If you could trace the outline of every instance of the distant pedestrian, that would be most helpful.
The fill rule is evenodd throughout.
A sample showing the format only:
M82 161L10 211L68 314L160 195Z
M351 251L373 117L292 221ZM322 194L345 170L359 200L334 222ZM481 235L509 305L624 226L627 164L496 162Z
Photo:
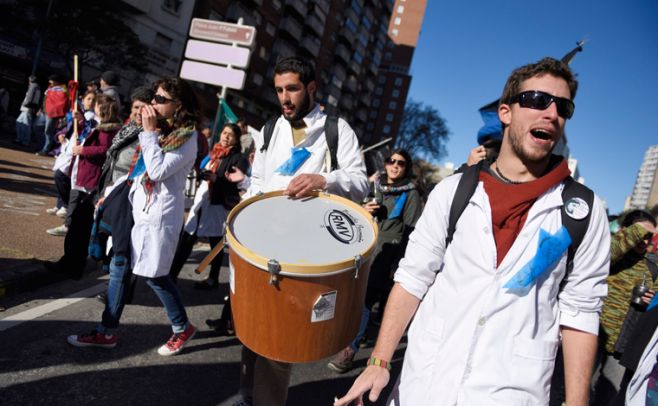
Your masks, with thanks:
M58 129L66 126L66 115L70 107L68 91L64 78L57 74L52 74L48 80L48 86L44 96L44 109L46 117L46 121L44 135L44 144L40 151L36 155L47 156L53 147L55 135Z
M31 142L32 130L32 126L34 121L35 113L39 108L39 104L41 95L41 91L36 76L30 76L28 79L28 88L25 96L21 104L20 113L16 121L16 137L15 142L24 146L28 146Z

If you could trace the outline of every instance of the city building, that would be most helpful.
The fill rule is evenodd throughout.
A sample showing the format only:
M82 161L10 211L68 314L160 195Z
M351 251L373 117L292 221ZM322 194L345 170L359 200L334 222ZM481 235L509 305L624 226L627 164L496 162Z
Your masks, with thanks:
M627 205L625 209L649 209L658 204L658 144L650 147L646 150L643 162L638 173L637 178Z

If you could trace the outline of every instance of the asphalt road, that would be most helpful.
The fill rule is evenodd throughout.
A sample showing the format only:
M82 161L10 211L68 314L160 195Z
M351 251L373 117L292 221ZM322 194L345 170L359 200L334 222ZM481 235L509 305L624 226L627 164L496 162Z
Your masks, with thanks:
M61 281L3 298L0 308L0 404L5 405L154 405L231 405L237 398L239 379L240 342L234 337L219 337L205 326L205 319L219 317L221 300L228 292L228 269L222 269L220 290L200 291L193 289L193 282L201 277L193 274L193 268L209 250L207 245L199 244L179 279L189 318L200 330L180 356L160 357L155 350L169 338L171 332L164 310L152 291L140 280L133 303L125 307L119 331L119 344L115 349L77 348L67 345L66 336L91 331L100 321L104 306L93 297L105 289L107 276L98 270L88 273L79 281ZM35 143L29 151L11 144L12 135L0 135L0 271L34 265L38 261L58 258L63 252L63 238L48 236L44 230L61 224L61 219L44 212L56 202L51 168L54 158L34 156ZM357 355L354 370L340 376L326 367L327 360L294 366L287 405L331 405L335 396L345 394L364 365L372 349L363 349ZM400 346L393 364L393 380L399 372L404 345Z

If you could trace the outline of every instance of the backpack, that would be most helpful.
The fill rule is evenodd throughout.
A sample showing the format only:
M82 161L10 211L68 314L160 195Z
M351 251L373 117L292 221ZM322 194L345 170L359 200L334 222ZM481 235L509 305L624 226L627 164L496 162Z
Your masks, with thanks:
M479 182L479 176L484 160L465 169L459 182L450 209L446 241L446 248L451 242L456 228L456 224L465 209ZM586 216L581 219L575 219L566 213L566 204L561 207L561 217L562 223L566 228L572 241L568 249L567 258L567 273L572 269L574 255L582 241L589 225L591 210L589 210ZM594 199L594 194L591 189L577 182L570 175L565 181L565 185L562 192L562 198L564 202L568 202L571 198L581 198L591 209Z
M328 115L325 120L324 129L325 136L331 160L331 171L338 169L337 160L338 134L338 117L333 115ZM263 134L263 144L260 150L261 154L266 151L273 134L274 128L279 117L278 116L269 119L264 125Z
M56 86L48 89L45 97L45 111L47 116L51 118L60 117L65 116L69 109L69 102L68 93L65 86Z

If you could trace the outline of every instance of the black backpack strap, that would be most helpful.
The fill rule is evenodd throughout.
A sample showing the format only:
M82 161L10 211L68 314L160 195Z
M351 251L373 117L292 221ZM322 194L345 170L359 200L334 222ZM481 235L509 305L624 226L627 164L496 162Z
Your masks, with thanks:
M324 128L325 132L325 136L331 160L331 171L337 170L338 166L337 156L338 142L338 116L330 115L326 119Z
M565 184L562 193L562 199L564 203L561 209L562 224L566 227L572 242L568 249L567 262L567 273L572 269L574 256L579 246L583 240L589 225L594 199L594 194L592 190L577 182L570 176L565 180ZM576 219L570 216L566 211L566 203L573 198L581 198L588 206L588 213L583 219Z
M265 124L263 128L263 144L260 150L261 153L265 152L268 147L273 134L274 128L278 119L278 116L269 119Z
M484 160L482 160L476 164L466 168L463 172L452 201L449 215L449 219L446 237L446 248L451 242L456 229L456 225L462 213L466 208L471 197L474 193L479 182L479 176Z

